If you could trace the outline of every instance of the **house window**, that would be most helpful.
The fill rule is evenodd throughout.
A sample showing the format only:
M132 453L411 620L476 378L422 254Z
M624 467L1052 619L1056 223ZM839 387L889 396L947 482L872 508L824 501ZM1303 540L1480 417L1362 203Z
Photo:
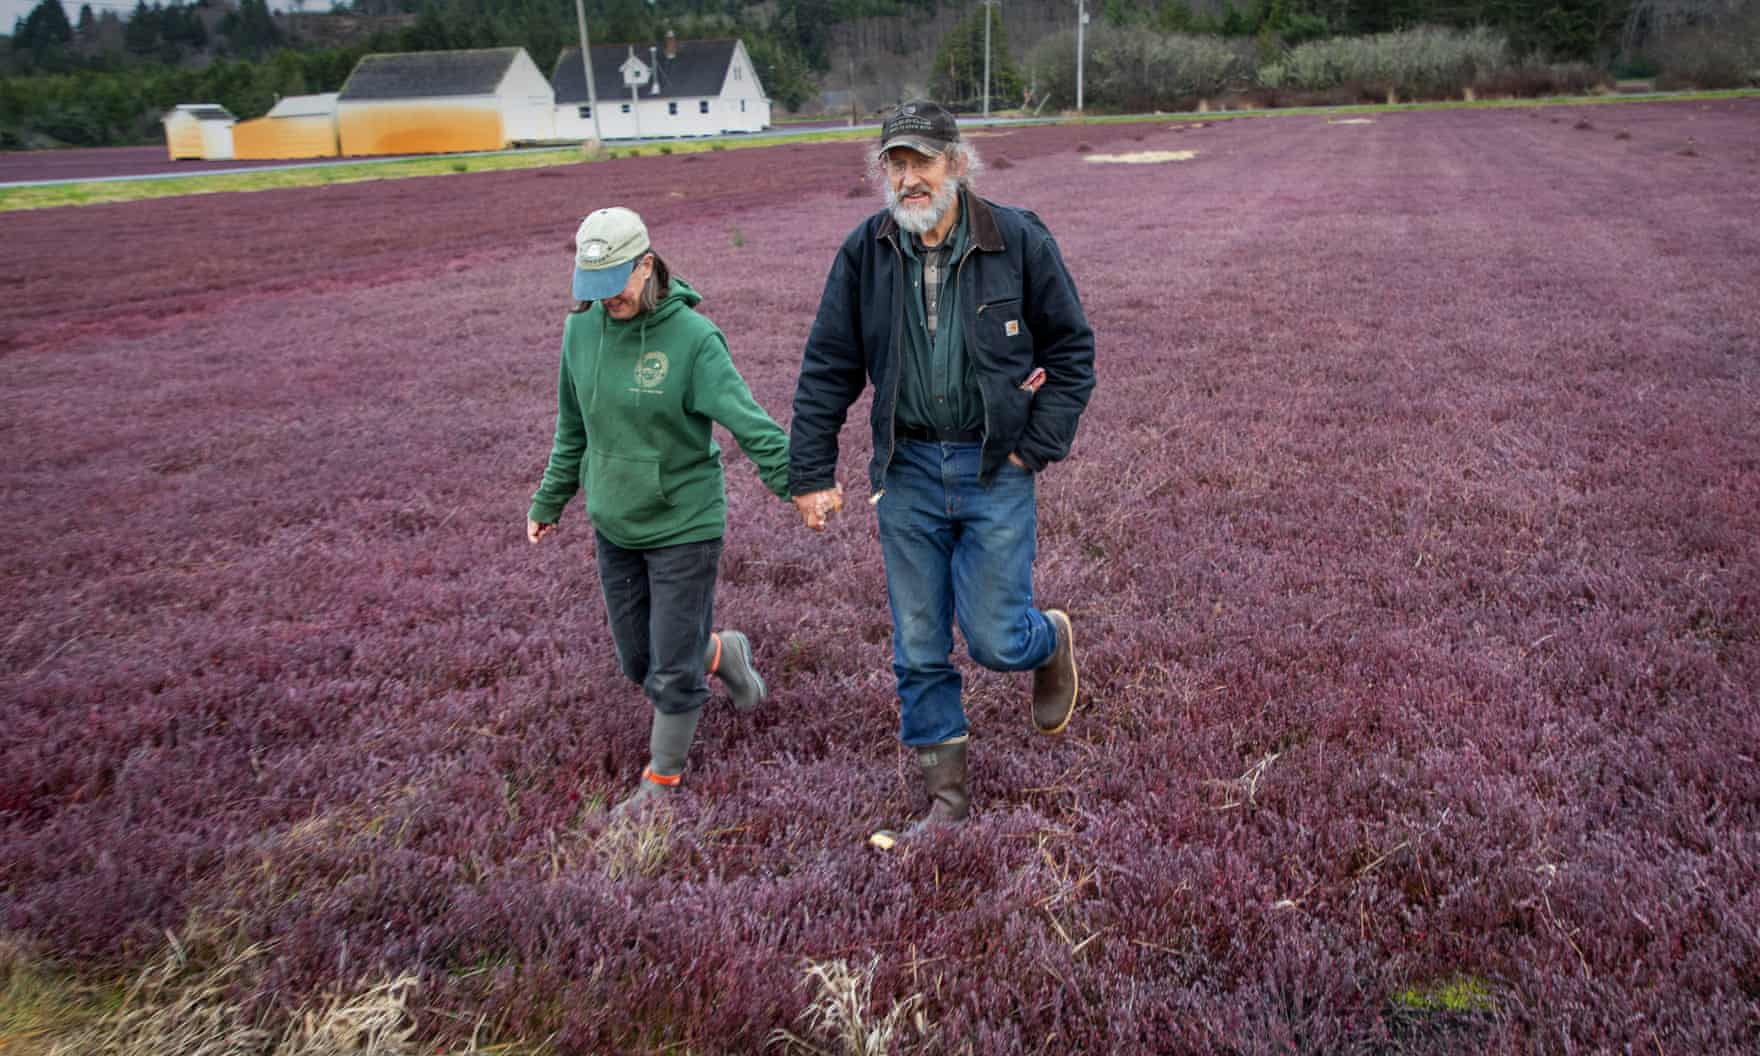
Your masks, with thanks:
M621 113L626 114L631 113L631 104L625 103L621 105Z
M676 101L668 102L668 114L675 117L678 113L678 106Z
M738 80L742 79L742 67L735 65L732 71L732 76L734 80Z
M740 102L740 112L745 114L746 110L746 102L743 98Z
M590 105L578 107L578 116L583 119L589 119L592 115Z
M710 111L710 103L706 100L699 101L699 114L708 114Z

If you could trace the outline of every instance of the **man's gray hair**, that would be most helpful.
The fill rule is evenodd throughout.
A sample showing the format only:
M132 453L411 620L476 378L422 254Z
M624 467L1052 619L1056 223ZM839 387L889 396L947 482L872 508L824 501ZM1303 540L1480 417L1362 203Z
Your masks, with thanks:
M963 139L948 144L942 152L952 169L958 169L963 160L965 173L959 178L960 186L967 188L974 186L975 180L984 170L984 164L976 148ZM869 175L883 189L887 184L884 152L877 149L869 153Z

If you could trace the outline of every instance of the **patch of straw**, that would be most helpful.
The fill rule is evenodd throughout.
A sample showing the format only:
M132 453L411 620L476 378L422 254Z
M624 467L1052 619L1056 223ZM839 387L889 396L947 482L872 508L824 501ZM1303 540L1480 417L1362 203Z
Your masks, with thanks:
M843 959L822 963L808 961L804 970L806 981L816 985L817 996L799 1016L812 1040L779 1028L770 1035L769 1044L790 1053L818 1056L880 1056L926 1050L935 1043L934 1028L922 1009L923 996L916 993L896 1003L882 1016L876 1018L871 1008L873 979L879 964L878 956L865 967L851 968ZM915 1037L906 1039L907 1024Z
M670 855L674 841L674 817L668 806L657 804L628 818L617 817L596 842L595 849L605 876L612 881L654 876L661 870Z
M410 1004L420 984L417 975L405 974L325 998L317 1007L297 1013L286 1021L252 1018L237 999L260 969L267 947L261 944L224 946L201 940L187 942L168 932L167 954L138 975L118 1007L86 1025L65 1033L47 1051L50 1056L387 1056L415 1056L419 1053L485 1054L496 1050L480 1048L474 1036L465 1048L438 1049L421 1044Z

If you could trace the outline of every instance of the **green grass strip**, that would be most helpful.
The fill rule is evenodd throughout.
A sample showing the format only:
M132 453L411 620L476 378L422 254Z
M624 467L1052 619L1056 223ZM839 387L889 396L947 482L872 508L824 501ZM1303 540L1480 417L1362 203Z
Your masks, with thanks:
M321 186L376 180L514 170L570 164L601 164L631 157L695 153L733 149L751 149L781 144L866 138L870 133L866 129L677 142L611 145L591 159L576 147L503 153L437 156L428 158L353 162L210 174L123 180L87 181L30 186L0 188L0 212L133 201L185 195L256 191L285 188Z

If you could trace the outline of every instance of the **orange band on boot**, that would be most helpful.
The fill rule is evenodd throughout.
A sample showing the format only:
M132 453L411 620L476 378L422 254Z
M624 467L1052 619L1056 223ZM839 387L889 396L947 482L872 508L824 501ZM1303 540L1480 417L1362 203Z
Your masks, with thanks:
M662 786L671 787L679 785L682 779L682 773L673 775L662 775L655 772L649 767L644 769L642 779Z
M715 651L712 659L707 669L706 674L715 674L718 670L719 664L722 654L722 642L719 635L712 633L711 638L715 646Z

